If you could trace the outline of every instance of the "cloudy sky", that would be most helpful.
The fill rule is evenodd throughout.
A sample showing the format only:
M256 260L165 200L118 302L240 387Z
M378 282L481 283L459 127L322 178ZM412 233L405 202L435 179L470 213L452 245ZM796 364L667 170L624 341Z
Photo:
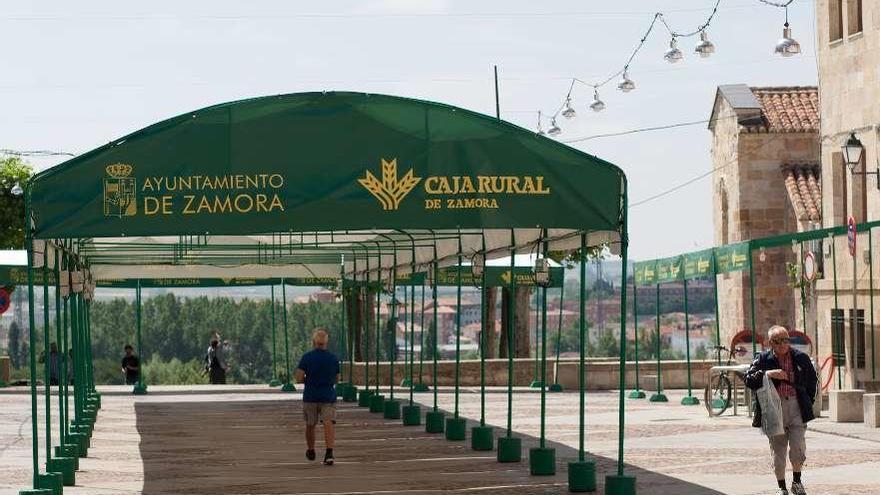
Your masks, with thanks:
M319 90L346 90L407 96L443 102L490 114L495 111L492 65L499 66L502 118L533 130L538 110L552 113L560 106L573 77L592 83L619 71L644 34L656 12L664 12L668 25L677 32L692 31L706 20L717 0L611 0L532 2L521 1L401 0L304 2L227 0L126 2L89 0L85 1L7 2L0 17L0 44L5 64L0 94L4 109L0 123L0 148L81 153L157 121L207 105L261 95ZM631 253L636 259L670 255L712 245L711 179L707 176L655 199L649 199L710 172L710 135L705 123L603 138L596 135L708 120L717 84L743 83L751 85L811 85L816 83L813 0L794 0L789 10L790 22L804 54L783 60L771 52L781 34L785 11L754 0L722 0L708 31L718 52L703 60L692 54L695 38L681 40L686 60L672 66L661 58L670 40L665 27L658 24L631 65L630 74L638 88L629 95L618 92L614 81L599 91L608 108L599 114L587 109L593 89L577 83L572 97L579 117L562 123L560 140L619 165L629 176L631 207ZM31 159L41 169L62 162L63 156Z

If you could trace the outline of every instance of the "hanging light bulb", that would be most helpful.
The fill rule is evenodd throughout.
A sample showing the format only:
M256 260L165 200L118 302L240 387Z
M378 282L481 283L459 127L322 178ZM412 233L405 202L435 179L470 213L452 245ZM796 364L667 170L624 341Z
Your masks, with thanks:
M551 118L551 127L548 129L547 134L551 136L555 136L559 135L562 131L562 129L556 124L555 117Z
M571 106L571 102L570 97L567 97L563 111L561 112L564 117L568 119L573 119L576 115L575 109Z
M594 112L599 112L604 110L605 106L604 102L599 98L598 88L594 88L594 98L589 106Z
M695 46L695 53L699 54L701 58L708 58L711 54L715 52L715 45L710 41L709 41L707 32L704 30L700 32L701 41Z
M619 90L626 93L631 91L635 89L636 87L635 83L628 77L628 71L625 69L621 78L617 86Z
M536 131L537 134L542 136L546 134L545 133L542 126L542 115L541 111L538 111L538 117Z
M20 196L23 194L23 190L19 182L16 182L15 184L10 191L13 196Z
M783 36L776 44L774 52L784 57L789 57L801 53L800 45L796 40L791 37L791 29L787 21L785 22L783 32Z
M762 262L762 263L766 261L767 256L766 255L765 248L763 247L761 247L759 251L759 261Z
M664 57L665 60L670 63L676 63L683 59L683 54L677 46L677 39L673 36L669 44L669 49L665 52Z

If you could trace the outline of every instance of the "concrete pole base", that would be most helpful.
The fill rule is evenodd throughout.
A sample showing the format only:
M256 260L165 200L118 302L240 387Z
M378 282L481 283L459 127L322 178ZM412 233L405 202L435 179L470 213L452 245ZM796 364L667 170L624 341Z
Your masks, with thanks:
M51 473L39 474L37 477L37 488L50 490L53 495L63 495L63 484L62 475L59 473Z
M46 466L46 471L49 472L58 473L62 475L62 482L64 486L74 486L76 478L75 474L76 470L75 461L79 460L72 457L56 457L47 461Z
M386 419L401 419L401 405L399 401L394 399L390 399L384 402L384 412L383 417Z
M53 449L54 454L53 458L61 458L63 457L72 459L74 471L79 470L79 465L77 453L78 451L77 445L69 443L62 446L55 446Z
M490 451L494 449L494 429L489 426L476 426L471 428L471 449L477 451Z
M497 458L498 462L503 463L521 462L522 452L522 446L521 439L519 438L504 436L506 437L499 437L498 439Z
M335 391L337 398L342 398L346 389L349 385L347 382L340 382L335 385Z
M445 429L445 414L440 411L431 411L426 414L426 432L436 434L443 433Z
M534 476L550 476L556 474L556 452L554 448L546 448L536 447L529 449L529 458L530 474Z
M668 402L668 399L666 395L661 392L659 392L652 395L649 400L651 402L659 402L663 403Z
M535 380L531 382L529 386L531 388L541 388L543 387L543 383L541 381Z
M629 393L628 398L633 399L644 399L646 396L645 392L640 390L634 390Z
M579 462L570 462L568 465L568 478L569 492L573 492L577 493L584 492L592 492L596 490L596 473L594 461L581 461Z
M446 439L450 441L464 441L466 438L466 420L463 418L457 418L454 417L446 419Z
M358 390L357 386L353 385L348 385L348 386L343 393L343 402L353 403L358 401Z
M416 383L413 389L416 392L426 392L430 391L430 387L427 385L423 383Z
M370 398L370 402L369 411L372 413L384 413L384 405L385 399L383 395L373 394Z
M691 406L695 405L699 405L700 403L699 399L690 395L685 397L681 399L681 405Z
M358 400L358 407L370 407L370 402L372 395L372 391L365 389L359 391Z
M403 407L403 426L417 426L421 425L421 411L420 406L416 405L408 405Z
M563 392L564 390L563 386L561 384L555 383L549 386L548 391L551 392Z
M634 476L612 475L607 475L605 482L605 495L636 495L636 480Z
M296 391L295 387L292 383L288 382L282 386L281 391L287 393Z
M144 384L140 383L136 383L133 388L132 394L135 395L146 395L147 393L147 386Z

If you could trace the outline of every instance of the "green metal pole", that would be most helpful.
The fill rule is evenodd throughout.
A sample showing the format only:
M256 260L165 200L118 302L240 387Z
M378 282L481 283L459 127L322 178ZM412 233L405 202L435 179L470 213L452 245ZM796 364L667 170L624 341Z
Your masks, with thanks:
M291 392L295 391L295 386L293 385L291 371L290 360L289 335L286 297L286 282L285 278L281 278L282 300L282 327L284 335L285 345L286 374L285 381L281 390L284 392Z
M51 361L49 340L50 340L49 294L48 259L48 242L44 248L44 258L42 267L43 289L43 338L45 373L44 371L45 417L45 427L46 437L45 442L47 467L51 462L51 385L50 381L51 371Z
M276 387L281 385L281 383L278 379L277 354L277 333L276 328L275 307L276 303L275 300L274 285L270 285L270 315L272 339L272 371L269 386L272 387Z
M626 306L627 301L626 294L627 283L621 283L621 308L620 319L621 323L620 336L619 386L619 438L617 472L617 478L612 485L622 483L633 488L631 493L635 494L635 479L631 477L624 477L624 443L625 421L626 359L626 333L625 324L627 311ZM622 280L627 281L628 242L627 233L627 203L626 196L624 193L623 208L623 230L621 238L621 264ZM610 480L606 479L606 490Z
M668 402L668 398L663 394L662 381L661 354L661 342L662 338L660 330L660 315L661 311L660 302L660 284L657 282L655 292L655 334L656 338L655 347L656 358L657 390L650 398L650 402Z
M635 364L635 389L629 395L629 399L639 399L647 397L644 392L640 390L640 370L638 346L638 318L637 287L634 277L633 284L633 308L634 330L634 342Z
M425 305L425 283L423 282L421 289L421 298L420 321L421 330L419 340L420 338L419 368L419 379L416 387L420 392L425 391L425 387L423 381L424 347L425 319L424 307Z
M757 356L757 345L756 314L755 291L754 266L751 243L749 246L749 276L750 296L751 318L751 334L753 357Z
M510 229L510 263L509 267L510 275L508 284L507 311L507 349L508 353L507 386L507 419L505 436L498 439L497 460L502 463L511 462L520 462L522 455L522 440L512 436L512 418L514 371L514 358L515 348L514 341L515 325L514 320L515 316L516 290L515 262L516 246L515 229ZM528 323L528 315L524 316Z
M869 282L869 299L871 334L871 349L872 371L872 380L876 380L877 367L876 360L876 328L874 325L874 297L873 274L873 261L872 238L872 233L870 227L868 230L868 240L869 258L868 262L869 268L869 274L868 278Z
M460 348L461 326L461 280L462 274L461 265L463 261L462 256L461 238L459 233L459 245L457 261L457 276L456 299L456 318L455 325L456 329L455 378L454 405L454 418L459 419L460 385Z
M414 278L411 277L410 291L411 295L410 302L410 309L409 313L410 321L410 356L409 379L409 405L412 406L414 401L414 388L415 384L414 377L415 353L414 349L415 339L415 302L416 296ZM411 272L413 277L415 276L415 266L413 265ZM413 259L415 259L415 255L413 253Z
M78 423L83 419L82 414L82 405L80 397L82 390L82 383L81 372L82 360L80 354L82 344L79 326L78 309L77 300L71 289L69 300L70 304L70 328L72 348L73 370L73 378L74 386L73 390L74 410L74 420ZM72 263L68 262L68 270L70 271L72 267Z
M805 285L802 278L798 282L800 286L801 306L802 311L803 331L805 336L809 335L808 334L807 324L806 309L806 294ZM804 257L803 253L804 247L802 242L798 242L799 250L799 263L802 267ZM816 354L817 364L819 359Z
M718 298L717 268L717 263L715 251L713 248L712 255L712 265L713 273L712 277L713 281L714 301L714 305L716 320L715 328L716 332L716 345L722 345L721 341L720 326L720 316ZM717 364L721 366L721 357L720 352L717 355Z
M370 322L367 307L367 303L369 299L369 285L370 281L369 262L369 258L367 261L367 268L365 274L365 280L366 284L361 291L362 308L361 328L362 326L362 336L364 340L363 346L364 374L364 389L369 397L369 365L370 361L369 346L370 341L369 336L369 326ZM367 406L370 404L367 401Z
M63 449L66 437L65 426L64 395L64 388L66 380L66 366L65 351L66 343L63 338L62 329L62 311L60 289L60 258L58 249L54 249L54 258L55 294L55 306L56 346L58 354L57 360L58 398L59 440L59 445ZM48 279L44 279L44 283L48 285Z
M687 372L688 390L688 395L682 399L681 404L684 405L694 405L699 404L699 400L692 395L692 381L691 364L690 351L689 328L689 317L687 279L683 279L684 299L685 327L686 353Z
M539 367L539 340L540 318L540 292L536 287L534 300L535 304L534 348L534 365L533 380L529 387L534 388L540 388L542 385L538 379Z
M35 310L34 275L33 271L34 260L32 230L28 225L25 229L27 252L28 293L29 341L29 363L31 399L32 453L33 487L38 489L39 481L38 448L38 423L37 392L36 383L37 379L36 362L36 338L35 329L36 325ZM30 188L28 187L25 193L25 219L30 218Z
M587 248L586 241L586 233L581 233L580 268L580 273L579 310L580 314L579 323L579 371L578 375L579 387L579 446L578 459L580 463L585 461L585 378L586 332L586 269L587 259L586 252Z
M436 248L432 270L434 274L433 278L434 282L432 289L433 319L433 343L432 347L433 363L433 410L436 414L438 410L438 399L437 384L438 376L437 372L438 364L438 310L437 306L438 300L438 292L437 287L439 275L439 266L436 260Z
M540 435L539 444L542 449L546 447L546 440L545 436L546 424L546 388L547 352L546 348L547 330L547 286L540 287L541 299L540 315L541 317L541 390L540 411ZM544 242L543 251L543 255L546 259L547 253L547 242ZM546 236L546 229L543 234Z
M559 382L559 367L561 343L561 333L563 322L564 294L565 288L565 267L563 264L562 286L560 290L559 307L559 312L556 345L556 353L554 367L554 383L548 388L552 392L559 392L563 391L563 387Z
M842 390L841 366L836 354L840 354L844 352L843 346L840 339L844 323L844 318L839 314L838 287L836 264L836 245L832 234L829 238L831 245L832 257L833 287L834 309L834 314L837 316L841 331L837 332L833 337L837 345L836 352L832 352L832 360L836 368L837 378L837 388Z
M133 393L138 395L146 393L145 366L146 360L142 348L142 299L141 280L137 278L136 285L136 329L137 335L138 357L140 361L138 380L134 387Z

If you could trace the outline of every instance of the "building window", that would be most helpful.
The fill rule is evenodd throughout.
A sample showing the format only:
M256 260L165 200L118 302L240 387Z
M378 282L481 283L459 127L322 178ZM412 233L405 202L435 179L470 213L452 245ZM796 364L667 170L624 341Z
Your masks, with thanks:
M866 339L865 312L861 309L857 310L856 320L853 319L853 310L849 309L850 327L854 329L855 341L856 348L854 353L856 357L855 364L856 368L864 368L866 363L865 355L866 351Z
M831 309L831 336L832 354L834 362L841 364L845 362L845 353L843 352L845 339L844 330L844 310L840 309Z
M867 214L867 175L863 173L865 170L865 155L863 152L861 161L855 170L857 174L861 171L861 175L850 174L852 182L851 188L852 192L852 202L850 206L851 213L855 218L857 223L862 223L868 221Z
M847 176L849 173L848 167L843 163L843 157L841 152L833 152L831 157L832 183L833 213L831 217L833 224L828 226L836 226L845 225L848 217L848 203Z
M847 0L848 24L848 34L851 35L862 32L863 28L862 23L862 0Z
M834 42L843 38L843 0L829 0L829 41Z

